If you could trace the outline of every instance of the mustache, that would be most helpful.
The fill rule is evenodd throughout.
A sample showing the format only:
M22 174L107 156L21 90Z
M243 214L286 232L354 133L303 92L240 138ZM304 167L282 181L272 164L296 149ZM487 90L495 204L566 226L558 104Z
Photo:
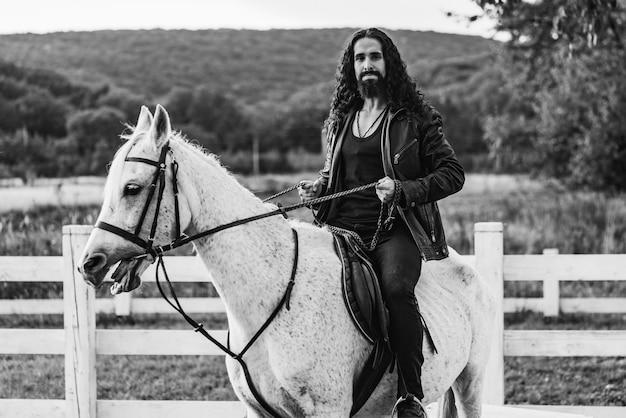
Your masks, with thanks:
M376 70L365 70L367 71L363 71L359 76L359 80L363 80L363 78L369 75L376 75L379 80L383 78L381 73Z

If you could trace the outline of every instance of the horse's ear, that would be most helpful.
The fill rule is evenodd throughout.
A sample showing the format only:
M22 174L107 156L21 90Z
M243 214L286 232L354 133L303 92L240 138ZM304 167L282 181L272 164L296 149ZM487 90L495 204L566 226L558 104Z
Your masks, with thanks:
M150 128L150 132L149 137L153 139L159 148L168 140L171 134L171 125L169 116L167 112L161 105L157 105L153 120Z
M149 110L146 106L142 106L140 112L136 126L134 131L140 132L144 132L148 130L152 124L153 120L153 116Z

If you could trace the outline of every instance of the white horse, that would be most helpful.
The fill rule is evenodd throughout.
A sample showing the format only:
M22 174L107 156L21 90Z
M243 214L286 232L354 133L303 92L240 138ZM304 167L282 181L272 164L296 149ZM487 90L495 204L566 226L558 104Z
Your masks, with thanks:
M267 319L284 295L293 267L295 246L292 229L296 229L299 242L299 255L289 310L282 309L245 355L251 379L265 401L282 417L349 418L352 403L353 383L373 347L355 327L344 304L340 280L341 264L335 253L331 234L325 229L281 216L272 216L221 231L194 241L195 249L212 275L215 286L225 306L230 332L230 349L238 353ZM136 126L114 158L106 184L104 201L98 221L118 228L117 233L99 228L93 229L79 265L85 280L95 287L100 287L109 268L122 261L113 275L115 291L131 291L140 285L140 277L154 257L136 258L145 253L139 244L147 240L155 217L155 244L167 244L177 237L175 216L178 211L181 230L190 236L233 221L269 211L275 207L262 201L241 185L216 159L171 130L169 116L161 106L157 106L154 116L143 106ZM439 417L480 418L484 371L489 351L494 310L492 294L475 270L462 262L456 252L450 251L450 258L425 263L415 292L424 317L431 331L438 353L433 353L426 342L424 348L423 383L426 405L444 395ZM396 377L387 372L357 417L388 417L396 397ZM239 363L226 355L228 374L235 392L246 408L248 418L270 416L251 393ZM168 168L163 179L166 185L158 212L156 200L147 198L156 169L144 161L158 161L161 155L169 167L173 158L179 164L176 178ZM119 235L119 230L136 231L140 242ZM176 210L172 183L175 179L180 190L178 198L180 210ZM141 212L145 205L147 209L144 222Z

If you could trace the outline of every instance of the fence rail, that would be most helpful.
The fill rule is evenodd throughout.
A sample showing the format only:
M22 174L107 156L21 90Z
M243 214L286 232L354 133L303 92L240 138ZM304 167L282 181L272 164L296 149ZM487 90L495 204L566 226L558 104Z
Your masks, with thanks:
M0 281L20 282L39 281L64 283L64 300L1 300L0 314L28 313L49 314L64 314L64 329L0 329L0 354L60 354L65 356L65 400L0 399L0 417L37 417L98 418L131 415L162 417L180 415L192 417L208 414L227 417L240 416L244 411L238 402L177 401L109 401L96 399L96 383L95 362L97 355L224 355L192 332L175 330L96 330L95 325L95 312L140 313L171 312L171 308L158 299L131 298L127 296L96 300L94 291L86 285L76 271L75 264L92 228L85 226L66 226L63 230L63 257L0 257ZM502 312L529 306L554 309L555 283L574 280L625 280L626 255L502 255L503 238L502 223L476 224L475 256L465 256L466 260L475 266L496 290L500 297L497 333L488 370L486 395L488 404L502 405L504 401L504 356L626 356L626 331L524 331L504 330ZM191 257L168 257L168 267L174 282L206 282L210 277L198 259ZM540 280L552 288L539 299L502 299L504 280ZM622 312L626 309L616 303L606 303L624 299L602 298L600 309L592 306L599 298L581 299L561 299L557 300L560 310L565 312L577 308ZM180 298L189 312L223 312L223 305L218 298ZM545 406L552 411L593 411L594 416L609 418L626 415L626 407L591 407ZM226 341L226 331L216 331L222 342ZM152 281L154 275L147 271L145 278Z
M543 297L511 298L504 298L504 313L511 313L525 310L539 312L549 316L556 316L560 313L580 313L621 314L626 313L626 298L610 297L589 297L565 298L560 296L559 287L561 282L584 281L626 281L626 255L585 255L546 254L542 255L503 255L504 281L519 281L523 282L536 281L543 283ZM6 257L1 257L0 282L63 282L63 257ZM96 300L95 312L120 315L162 313L171 313L172 309L159 298L132 297L129 292L112 298ZM0 299L0 315L19 314L64 314L63 299ZM172 282L209 282L211 277L197 257L167 257L168 269L175 272ZM211 313L224 312L224 305L218 297L180 299L189 313ZM145 282L154 282L154 265L148 268L142 279ZM475 265L475 255L462 256L470 265Z

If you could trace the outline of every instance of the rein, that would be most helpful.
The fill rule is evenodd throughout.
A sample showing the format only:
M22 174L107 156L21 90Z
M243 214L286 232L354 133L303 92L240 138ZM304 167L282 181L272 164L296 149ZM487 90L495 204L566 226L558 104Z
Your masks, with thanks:
M193 240L247 222L234 222L191 237L181 234L180 227L177 175L178 165L172 156L171 168L173 179L173 189L175 201L175 224L176 238L168 249L158 246L153 246L158 220L158 215L165 187L166 160L167 154L170 150L169 141L163 147L158 161L141 158L126 157L124 161L144 163L153 166L156 170L149 188L148 197L140 217L137 227L133 233L108 223L100 221L96 223L95 227L115 234L136 244L144 249L145 253L135 258L140 258L150 256L157 260L155 279L160 293L167 303L171 306L198 332L214 344L222 351L238 362L241 366L249 389L257 402L274 418L282 418L273 407L262 397L253 382L247 365L243 359L243 355L248 351L278 314L284 305L290 311L290 297L295 281L299 249L297 231L293 228L294 249L294 261L290 278L286 290L276 308L239 354L234 353L229 347L225 346L204 329L203 325L192 318L185 312L177 297L166 270L162 254L169 249L175 248ZM144 240L139 237L148 209L157 189L159 185L154 218L152 223L148 240ZM159 270L162 270L166 280L172 300L165 293L160 282ZM261 217L271 216L267 214Z
M281 215L287 218L287 212L304 207L311 207L317 204L376 186L376 182L340 192L284 207L279 203L275 210L226 223L191 236L181 233L177 179L178 165L172 154L171 163L175 217L175 239L168 244L160 246L154 244L158 220L158 216L166 184L167 154L172 152L168 141L162 148L158 161L135 157L126 157L124 161L148 164L156 168L150 185L147 199L136 228L131 232L102 221L96 222L95 227L115 234L135 244L144 249L144 254L134 257L137 259L151 256L157 263L155 278L160 293L167 303L175 310L198 332L214 344L222 351L241 365L249 388L256 401L274 418L281 417L262 397L253 382L243 357L279 313L283 306L290 311L290 297L294 285L298 259L298 236L296 230L292 228L294 243L294 260L290 280L280 301L268 318L241 351L237 354L230 350L204 329L203 325L186 314L177 297L166 270L163 255L167 251L180 247L195 240L206 237L227 229L272 216ZM374 247L383 227L388 227L393 221L393 213L399 195L396 184L396 197L388 212L388 219L382 223L384 205L382 204L376 232L372 243ZM139 235L145 221L151 203L156 193L156 205L148 239L144 240ZM167 296L160 283L159 270L163 272L171 298ZM298 183L283 191L264 200L264 202L273 199L297 188L302 183Z
M304 207L310 207L317 204L370 188L375 186L376 182L375 182L348 190L298 203L286 206L282 206L280 203L276 205L277 209L264 213L233 221L213 228L191 236L185 236L175 240L166 245L153 247L148 255L157 255L171 250L187 244L193 241L216 233L230 228L272 216L281 215L287 218L287 212L289 212ZM279 193L264 200L264 202L293 190L301 184L299 183L284 191Z
M98 221L94 227L110 232L128 240L143 248L145 253L137 258L149 256L156 258L166 252L194 241L227 229L272 216L281 215L287 218L287 212L304 207L311 207L317 204L377 186L377 181L347 190L286 206L277 203L277 209L264 213L233 221L190 236L181 233L180 226L177 174L178 170L178 163L172 158L171 168L173 180L173 186L175 205L176 238L168 244L160 246L153 246L156 230L159 210L164 191L165 185L166 157L170 149L168 141L163 147L158 161L133 157L126 157L125 161L145 163L157 168L150 186L148 197L137 226L133 233L103 221ZM149 206L154 196L157 185L159 185L156 207L148 241L139 237ZM382 204L375 236L377 237L384 223L388 228L393 219L393 214L399 196L397 183L394 201L391 206L386 221L382 222L383 208ZM297 188L302 183L297 183L289 188L264 200L264 202L273 199Z
M242 368L249 389L256 400L273 418L282 418L265 400L261 395L253 382L247 365L243 358L244 354L248 351L278 314L284 305L290 311L290 298L293 287L295 283L295 279L299 250L297 230L292 229L295 246L294 251L294 261L292 269L291 276L286 289L280 301L268 318L262 325L245 346L238 354L234 353L229 347L222 344L205 329L202 323L198 323L185 312L178 299L172 285L166 270L162 255L159 255L157 265L156 280L157 286L161 295L170 306L179 313L194 329L194 331L199 333L210 341L226 354L239 363ZM170 294L174 302L172 302L166 294L161 285L158 272L160 267L163 271Z

